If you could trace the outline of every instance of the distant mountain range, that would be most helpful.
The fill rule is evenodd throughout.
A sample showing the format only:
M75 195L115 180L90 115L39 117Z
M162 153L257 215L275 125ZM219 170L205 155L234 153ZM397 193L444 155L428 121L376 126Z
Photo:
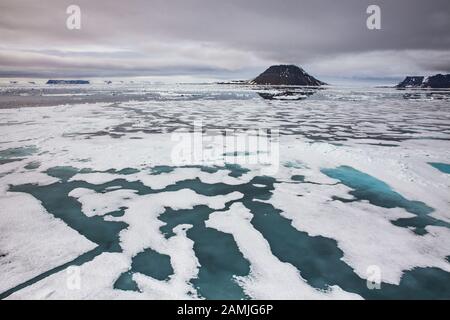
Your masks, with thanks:
M318 87L327 84L310 75L301 68L295 65L274 65L271 66L255 78L251 80L241 80L222 83L222 84L265 85L290 86L307 86ZM394 87L398 88L450 88L450 74L437 74L432 76L407 76L406 78ZM59 84L90 84L90 81L84 80L57 80L51 79L46 82L46 84L56 85ZM113 83L110 81L104 81L108 84Z
M436 75L427 77L423 76L408 76L401 82L395 87L399 88L450 88L450 74L442 75L444 74L438 74Z
M270 67L254 79L249 81L248 84L269 85L286 85L309 86L319 86L327 84L315 78L307 73L301 68L297 66L293 65L275 65Z
M90 84L90 82L86 80L53 80L51 79L47 81L46 84Z

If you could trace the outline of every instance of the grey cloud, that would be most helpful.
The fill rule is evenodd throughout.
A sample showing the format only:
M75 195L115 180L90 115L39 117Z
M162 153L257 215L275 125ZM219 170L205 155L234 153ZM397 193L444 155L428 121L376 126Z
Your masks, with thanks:
M374 76L397 75L414 70L418 72L443 72L449 70L450 42L450 2L446 0L423 1L417 0L317 0L313 1L289 0L278 1L258 0L151 0L112 1L62 0L25 1L21 0L2 0L0 7L0 75L27 74L26 67L33 75L54 73L72 75L86 72L110 75L145 75L171 73L215 73L236 78L246 76L252 71L272 63L293 63L310 67L325 76ZM70 31L65 26L67 5L77 3L82 9L82 30ZM382 31L371 31L366 28L366 9L369 4L380 4L382 16ZM345 65L345 70L338 65Z

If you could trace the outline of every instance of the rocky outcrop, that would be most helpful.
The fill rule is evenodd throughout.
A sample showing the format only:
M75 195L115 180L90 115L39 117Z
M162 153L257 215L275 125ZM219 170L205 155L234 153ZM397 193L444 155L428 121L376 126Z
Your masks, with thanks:
M395 87L399 88L437 88L435 89L442 88L450 88L450 74L442 75L444 74L439 74L427 77L421 76L408 76L401 82Z
M427 88L450 88L450 74L442 75L444 74L436 74L438 75L431 76L425 79L422 85L422 87Z
M45 83L48 84L72 84L70 85L79 84L90 84L90 82L86 80L49 80Z
M250 84L267 85L285 85L308 86L319 86L327 84L315 78L307 73L301 68L297 66L293 65L276 65L270 67L253 80L249 81Z
M425 77L423 76L407 76L403 81L399 83L396 87L399 88L418 87L421 87Z

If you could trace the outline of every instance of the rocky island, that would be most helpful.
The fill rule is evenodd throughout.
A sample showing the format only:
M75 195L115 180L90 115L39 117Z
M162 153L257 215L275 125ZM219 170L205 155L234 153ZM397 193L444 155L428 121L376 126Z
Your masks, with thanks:
M319 86L327 84L310 75L301 68L297 66L293 65L275 65L270 67L254 79L249 81L248 84L269 85L285 85L308 86Z
M58 84L72 84L70 85L79 84L90 84L90 82L86 80L53 80L51 79L47 81L46 84L53 84L51 85Z
M443 88L450 88L450 74L442 75L444 74L439 74L427 77L421 76L408 76L401 82L395 88L436 88L434 89Z

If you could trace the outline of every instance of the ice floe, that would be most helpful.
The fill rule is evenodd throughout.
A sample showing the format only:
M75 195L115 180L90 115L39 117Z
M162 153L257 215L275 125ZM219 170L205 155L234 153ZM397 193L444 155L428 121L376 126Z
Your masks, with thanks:
M450 115L447 101L425 99L418 101L404 99L403 93L391 90L324 89L301 101L262 100L253 89L222 87L158 87L148 89L155 99L147 101L75 104L48 107L0 109L0 294L14 288L8 298L65 299L123 299L202 298L201 289L194 284L202 267L192 235L193 225L188 223L174 225L170 238L160 230L166 225L160 218L168 208L179 214L202 207L207 217L204 228L231 235L243 257L250 264L250 274L234 278L249 298L274 299L290 298L337 299L358 298L367 294L333 284L322 290L302 273L302 266L283 261L280 253L274 253L269 225L262 233L250 221L258 214L255 203L266 204L294 233L298 230L305 241L327 241L350 273L364 284L369 266L378 265L384 285L402 286L402 280L409 271L430 267L450 273L450 232L445 223L450 223L449 197L450 175L436 169L430 163L449 164ZM229 155L217 154L217 164L174 165L170 156L174 145L171 133L177 130L192 131L194 120L201 120L205 128L220 134L229 129L238 130L279 129L279 170L270 177L261 176L260 164L244 165L238 170L223 161L242 158L242 150L233 150ZM46 187L69 191L58 196L80 206L84 219L121 223L114 252L100 252L80 266L82 284L80 289L71 291L67 284L69 262L96 248L95 244L57 218L27 191ZM396 221L417 216L401 207L386 208L355 197L352 188L324 174L323 169L335 169L342 166L350 167L384 183L394 192L411 202L420 202L430 209L428 216L444 223L439 225L426 225L424 234L415 234L413 226L395 225ZM167 279L161 280L130 269L134 258L149 249L168 257L173 271ZM114 289L115 281L128 272L138 291ZM23 186L24 192L10 192L14 186Z

